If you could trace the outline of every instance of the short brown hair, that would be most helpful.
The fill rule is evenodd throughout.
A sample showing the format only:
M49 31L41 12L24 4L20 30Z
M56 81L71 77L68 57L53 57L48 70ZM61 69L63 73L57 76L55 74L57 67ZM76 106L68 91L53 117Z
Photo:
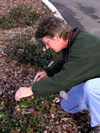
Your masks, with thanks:
M46 36L48 36L52 38L57 34L58 35L64 39L64 40L68 39L68 37L70 34L72 30L72 28L61 19L57 17L53 16L49 16L47 17L46 17L40 20L39 24L38 25L37 29L35 33L35 37L36 39L40 39Z

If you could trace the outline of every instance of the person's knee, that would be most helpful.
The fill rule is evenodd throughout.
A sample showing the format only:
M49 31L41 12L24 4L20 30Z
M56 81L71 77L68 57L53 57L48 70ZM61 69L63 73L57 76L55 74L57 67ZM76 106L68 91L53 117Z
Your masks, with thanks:
M72 110L70 108L67 104L66 100L62 99L60 104L62 109L66 112L73 114L77 113Z

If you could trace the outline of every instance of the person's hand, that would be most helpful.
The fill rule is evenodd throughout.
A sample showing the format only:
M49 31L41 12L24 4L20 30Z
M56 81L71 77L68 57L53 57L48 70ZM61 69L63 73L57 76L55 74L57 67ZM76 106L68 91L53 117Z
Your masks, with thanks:
M15 95L15 99L16 101L20 101L21 98L27 97L33 95L32 88L33 87L20 87L17 91Z
M34 80L34 82L36 82L46 77L47 77L47 73L44 71L40 72L38 72L35 77Z

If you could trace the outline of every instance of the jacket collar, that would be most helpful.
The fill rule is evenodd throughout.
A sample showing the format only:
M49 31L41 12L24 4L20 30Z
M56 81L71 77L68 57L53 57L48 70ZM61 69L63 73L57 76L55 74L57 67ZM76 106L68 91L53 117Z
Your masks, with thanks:
M77 28L73 29L74 34L72 38L70 39L69 44L70 45L72 45L74 41L77 37L80 32L80 27L75 27Z
M75 28L75 30L74 28L72 32L74 32L73 36L70 38L69 42L68 47L62 50L62 58L64 62L68 62L68 55L72 45L73 45L74 41L77 37L80 32L80 28L78 27Z

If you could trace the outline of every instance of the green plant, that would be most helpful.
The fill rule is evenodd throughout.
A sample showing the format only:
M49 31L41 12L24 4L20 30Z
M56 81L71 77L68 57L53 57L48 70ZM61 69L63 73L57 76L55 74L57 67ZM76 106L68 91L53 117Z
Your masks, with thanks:
M3 133L8 133L6 132L13 133L11 132L16 133L18 131L20 131L22 133L31 133L33 131L35 133L40 133L47 129L44 127L47 117L50 117L52 108L52 104L54 99L54 95L50 95L49 97L36 97L32 96L28 98L23 99L22 98L20 102L15 102L14 99L9 99L9 105L7 100L2 99L2 101L0 101L0 132ZM23 112L24 110L24 114Z
M32 35L33 35L32 32L33 34L32 30L27 29L26 32L27 30L27 34L25 35L26 34L21 34L18 38L17 36L17 40L14 42L12 41L13 48L10 48L7 52L8 56L11 57L11 58L16 60L21 63L27 64L29 63L33 65L38 67L39 66L44 67L42 66L47 66L52 60L56 60L59 59L60 55L61 56L60 52L59 54L55 54L52 50L47 50L49 51L43 52L43 50L44 44L40 41L35 42L31 41Z
M20 5L15 8L11 9L11 11L6 15L1 18L0 19L0 27L4 29L9 29L21 26L21 27L30 26L34 24L37 20L39 18L40 14L35 11L32 10L32 7L28 7L27 5Z

